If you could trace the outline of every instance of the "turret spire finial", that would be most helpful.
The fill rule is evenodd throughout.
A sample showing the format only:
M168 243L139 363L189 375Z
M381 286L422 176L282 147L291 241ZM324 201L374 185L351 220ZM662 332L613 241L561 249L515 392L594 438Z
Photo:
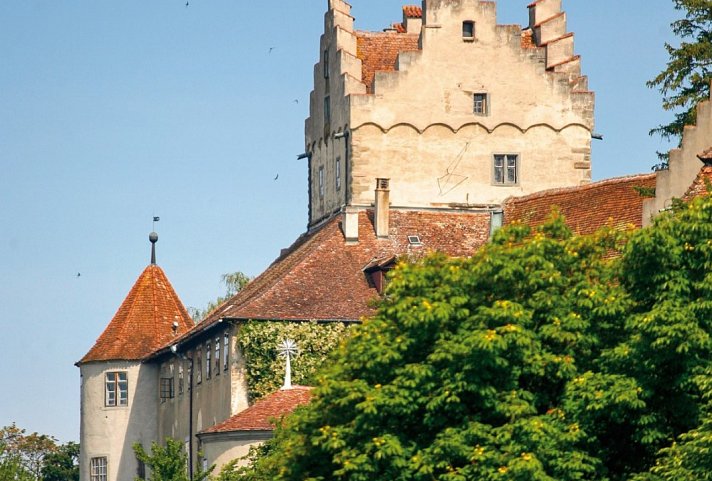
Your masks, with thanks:
M156 263L156 252L155 247L156 243L158 240L158 234L155 232L151 232L149 235L149 241L150 241L152 245L151 250L151 265L155 265Z

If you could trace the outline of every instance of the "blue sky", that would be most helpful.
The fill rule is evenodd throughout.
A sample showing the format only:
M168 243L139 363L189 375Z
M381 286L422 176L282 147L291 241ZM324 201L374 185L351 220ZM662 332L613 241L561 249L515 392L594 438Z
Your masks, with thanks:
M0 372L0 427L12 423L68 441L79 439L79 370L73 365L90 347L114 314L138 275L149 262L151 218L159 215L158 260L186 305L201 307L222 293L220 274L240 270L256 276L305 229L307 219L306 164L295 156L304 151L303 130L326 1L249 2L230 0L168 0L6 0L0 3L0 312L5 367ZM606 140L594 142L593 165L595 179L648 171L665 145L647 131L668 117L661 111L659 94L646 88L644 83L665 66L664 41L673 41L668 24L676 17L670 0L564 0L564 5L591 88L596 92L596 129ZM358 29L379 30L401 17L401 0L352 0ZM499 23L527 23L527 0L499 0Z

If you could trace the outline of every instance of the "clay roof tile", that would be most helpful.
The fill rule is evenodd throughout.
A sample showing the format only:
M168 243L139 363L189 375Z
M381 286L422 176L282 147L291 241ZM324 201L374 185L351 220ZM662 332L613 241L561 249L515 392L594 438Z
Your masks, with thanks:
M403 7L403 12L405 17L410 18L422 18L422 9L420 6L412 5L406 5L404 6Z
M161 268L156 265L149 265L139 277L111 321L90 350L77 364L97 361L120 360L141 360L173 338L190 331L195 325ZM178 326L174 332L174 321Z

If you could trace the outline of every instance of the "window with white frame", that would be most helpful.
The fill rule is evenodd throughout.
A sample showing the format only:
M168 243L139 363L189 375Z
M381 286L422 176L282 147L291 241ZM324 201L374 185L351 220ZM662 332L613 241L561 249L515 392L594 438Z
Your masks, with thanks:
M128 386L127 373L124 371L120 371L116 372L107 372L105 382L105 405L111 407L124 406L128 406Z
M319 166L318 177L318 184L319 198L323 198L324 196L324 170L323 166Z
M493 164L493 184L498 185L516 185L519 181L519 175L518 171L519 165L519 156L516 154L495 154Z
M207 342L205 347L206 349L206 380L209 380L211 377L212 364L211 363L211 346L210 342Z
M485 116L489 115L489 97L487 93L474 93L473 96L473 113L476 115Z
M90 481L107 481L108 469L108 462L107 457L95 457L90 459Z
M179 365L178 370L178 395L182 395L184 391L184 370L183 365Z
M202 349L198 349L197 354L197 364L195 373L196 375L196 384L200 384L202 381Z
M337 157L335 163L335 182L336 190L340 190L341 186L341 161L340 157Z
M220 337L216 337L215 340L215 353L214 366L215 376L218 376L220 373Z
M223 340L223 348L224 352L223 359L223 368L226 372L227 371L228 367L228 362L230 349L229 340L229 334L225 332Z

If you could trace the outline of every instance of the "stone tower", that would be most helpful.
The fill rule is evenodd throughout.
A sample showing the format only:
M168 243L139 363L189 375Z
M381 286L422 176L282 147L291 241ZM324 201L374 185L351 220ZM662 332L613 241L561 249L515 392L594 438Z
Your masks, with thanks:
M151 263L141 274L109 324L86 355L76 364L81 370L80 480L103 479L110 481L131 481L142 471L132 449L132 445L137 442L149 449L150 443L158 439L158 365L141 363L145 357L174 338L190 330L194 324L161 268L155 264L155 253ZM155 244L156 237L153 233L150 240Z
M529 5L529 26L496 24L496 2L480 0L425 0L421 6L404 6L402 21L381 32L355 31L349 4L342 0L329 0L310 102L310 115L305 124L306 151L309 159L309 226L315 226L338 211L372 207L374 179L390 179L390 208L496 210L505 198L550 188L586 184L591 177L590 148L593 125L594 96L580 70L580 57L574 54L573 34L568 32L561 0L538 0Z

